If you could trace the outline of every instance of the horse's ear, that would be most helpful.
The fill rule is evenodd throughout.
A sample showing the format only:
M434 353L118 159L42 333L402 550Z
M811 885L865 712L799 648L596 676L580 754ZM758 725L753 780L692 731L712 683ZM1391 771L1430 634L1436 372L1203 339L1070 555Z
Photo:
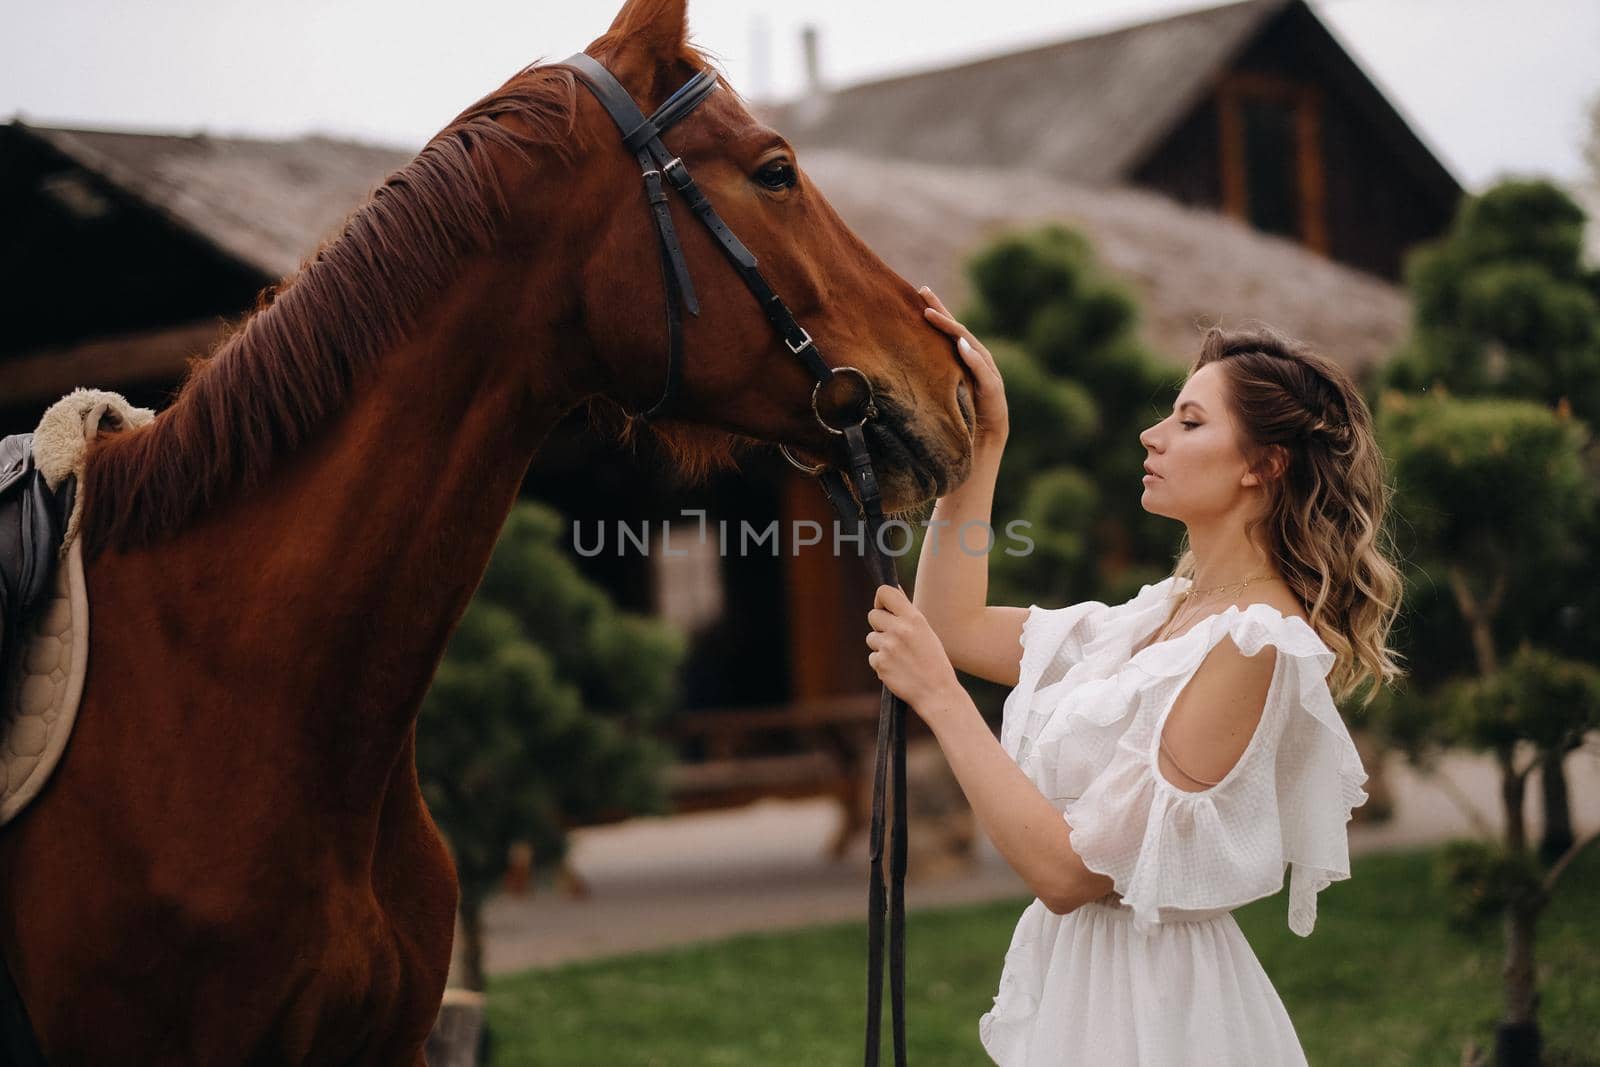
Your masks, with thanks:
M686 35L686 14L687 0L627 0L607 32L607 36L618 38L631 48L637 48L645 52L660 65L669 62L680 54Z

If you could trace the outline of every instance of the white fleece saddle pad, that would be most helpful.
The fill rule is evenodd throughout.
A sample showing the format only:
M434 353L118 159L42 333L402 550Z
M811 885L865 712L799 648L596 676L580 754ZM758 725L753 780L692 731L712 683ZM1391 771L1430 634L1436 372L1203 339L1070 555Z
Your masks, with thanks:
M77 712L86 674L89 633L88 605L80 542L75 538L55 570L52 593L38 606L16 645L12 662L3 668L3 701L0 705L0 826L12 820L44 787L65 749Z

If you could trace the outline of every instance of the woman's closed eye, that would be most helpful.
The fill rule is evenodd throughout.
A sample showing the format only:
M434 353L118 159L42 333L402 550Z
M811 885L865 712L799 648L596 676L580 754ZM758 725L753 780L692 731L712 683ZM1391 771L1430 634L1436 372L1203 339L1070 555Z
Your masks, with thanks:
M1180 422L1185 427L1191 427L1201 425L1193 420Z

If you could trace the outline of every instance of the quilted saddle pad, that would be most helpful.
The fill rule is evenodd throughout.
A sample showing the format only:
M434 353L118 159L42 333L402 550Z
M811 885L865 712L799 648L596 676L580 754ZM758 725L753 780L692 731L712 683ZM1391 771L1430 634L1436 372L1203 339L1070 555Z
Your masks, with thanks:
M39 605L13 648L12 661L0 673L3 697L0 707L0 826L14 818L43 788L64 751L74 723L86 675L89 633L88 606L80 539L74 538L65 557L55 569L52 593Z

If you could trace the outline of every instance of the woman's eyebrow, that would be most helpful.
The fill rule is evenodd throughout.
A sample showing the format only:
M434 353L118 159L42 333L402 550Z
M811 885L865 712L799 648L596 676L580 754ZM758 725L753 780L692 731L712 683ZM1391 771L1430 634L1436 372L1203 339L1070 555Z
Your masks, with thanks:
M1192 407L1204 414L1205 410L1202 406L1195 402L1191 401L1184 401L1174 406L1174 411L1178 411L1185 407Z

